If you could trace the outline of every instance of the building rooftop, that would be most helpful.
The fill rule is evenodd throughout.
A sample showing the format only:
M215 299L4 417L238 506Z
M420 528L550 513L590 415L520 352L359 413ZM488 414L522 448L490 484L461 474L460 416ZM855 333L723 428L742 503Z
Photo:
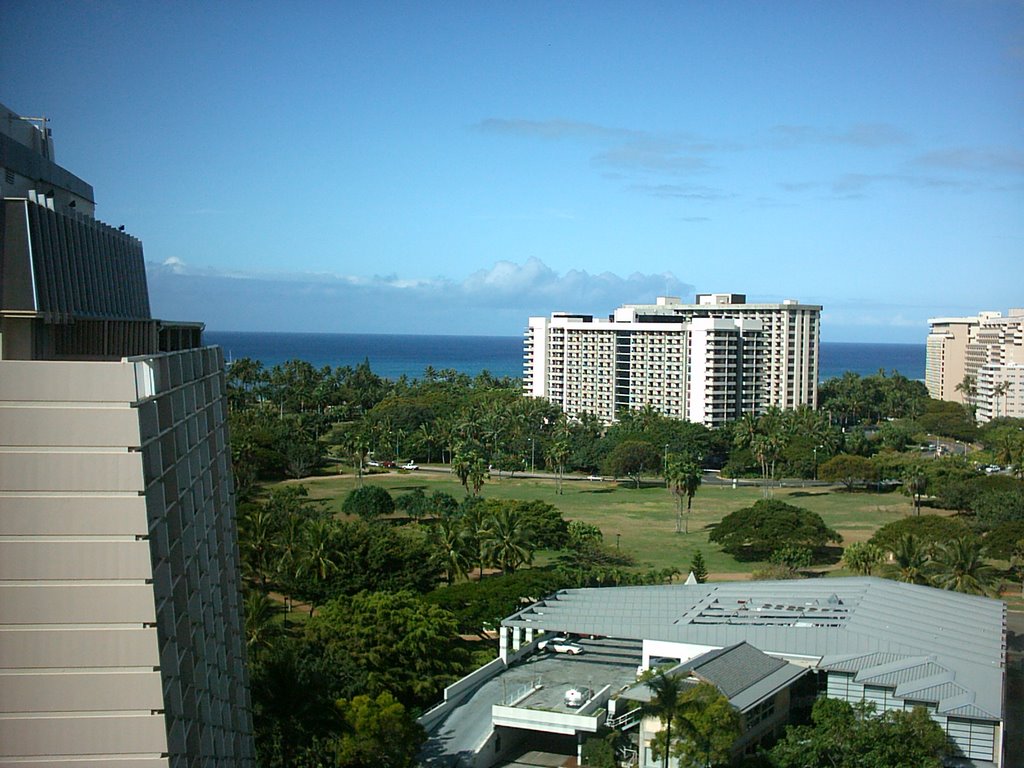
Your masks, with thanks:
M1005 605L999 601L870 577L785 581L743 582L563 590L507 618L502 625L616 637L673 642L722 648L745 642L766 653L834 670L845 664L862 681L862 673L876 674L878 665L896 664L907 678L919 682L944 674L948 690L930 700L939 700L941 712L968 706L980 716L1001 719L1005 633Z

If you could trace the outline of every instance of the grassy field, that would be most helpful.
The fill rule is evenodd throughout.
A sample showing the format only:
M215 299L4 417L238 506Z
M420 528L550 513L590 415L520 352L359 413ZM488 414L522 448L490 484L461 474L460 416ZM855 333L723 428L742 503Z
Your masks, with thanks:
M634 556L640 569L674 567L685 573L696 550L702 551L712 580L743 578L763 564L738 561L708 541L709 528L726 515L761 499L760 487L703 485L694 498L688 534L676 534L674 497L662 486L650 485L636 490L628 483L577 481L565 481L563 495L556 495L553 480L511 478L494 476L483 486L483 497L545 501L557 507L565 518L585 521L600 526L607 546L617 546ZM774 489L775 498L819 513L828 525L840 532L845 543L867 540L880 526L912 513L911 500L900 494L850 493L830 488L783 487ZM418 487L429 493L442 490L461 500L466 494L461 485L447 473L422 472L394 472L364 477L364 482L380 485L396 496ZM301 480L312 498L322 500L339 515L343 497L357 484L353 474ZM829 573L846 574L838 565L828 567Z

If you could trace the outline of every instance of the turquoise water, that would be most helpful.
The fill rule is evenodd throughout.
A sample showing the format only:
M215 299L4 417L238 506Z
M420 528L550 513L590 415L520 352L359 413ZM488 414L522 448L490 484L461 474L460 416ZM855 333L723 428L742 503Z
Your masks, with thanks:
M318 367L356 366L367 358L374 373L394 380L404 374L410 378L420 378L427 365L439 370L449 368L474 376L484 370L498 377L520 377L522 373L523 345L519 337L409 335L220 332L208 331L205 335L206 342L222 346L227 360L248 357L260 360L267 368L291 359L302 359ZM821 342L820 378L824 380L851 371L860 375L896 371L911 379L923 379L925 366L925 344L894 344Z

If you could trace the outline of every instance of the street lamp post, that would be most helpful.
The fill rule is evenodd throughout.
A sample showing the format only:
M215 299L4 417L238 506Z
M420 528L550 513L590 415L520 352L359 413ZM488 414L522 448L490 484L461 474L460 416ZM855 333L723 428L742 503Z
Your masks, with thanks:
M665 483L666 489L669 484L667 476L667 468L668 454L669 444L665 444L664 449L663 474L665 479Z
M531 437L530 439L531 445L531 475L535 470L535 439Z

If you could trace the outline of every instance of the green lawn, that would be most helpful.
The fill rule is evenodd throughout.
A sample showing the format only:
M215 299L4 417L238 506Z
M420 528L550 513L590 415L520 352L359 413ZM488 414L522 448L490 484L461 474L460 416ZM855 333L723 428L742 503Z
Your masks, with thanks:
M695 550L702 550L712 580L742 577L759 567L760 563L739 562L708 542L709 526L718 522L722 517L761 498L760 487L703 485L694 498L689 535L674 533L674 497L663 487L652 485L635 490L630 483L565 481L563 495L556 495L554 481L493 476L482 489L483 497L546 501L558 507L565 518L582 520L600 526L608 546L617 546L636 557L640 569L674 567L685 573ZM774 497L816 512L848 542L865 540L882 525L912 513L911 500L900 494L849 493L838 489L787 487L774 489ZM448 492L460 500L466 493L460 484L445 473L423 472L395 472L364 477L364 482L380 485L396 496L419 486L429 494L436 490ZM324 500L339 515L342 499L357 484L353 474L302 480L312 498ZM843 573L836 565L829 572Z

